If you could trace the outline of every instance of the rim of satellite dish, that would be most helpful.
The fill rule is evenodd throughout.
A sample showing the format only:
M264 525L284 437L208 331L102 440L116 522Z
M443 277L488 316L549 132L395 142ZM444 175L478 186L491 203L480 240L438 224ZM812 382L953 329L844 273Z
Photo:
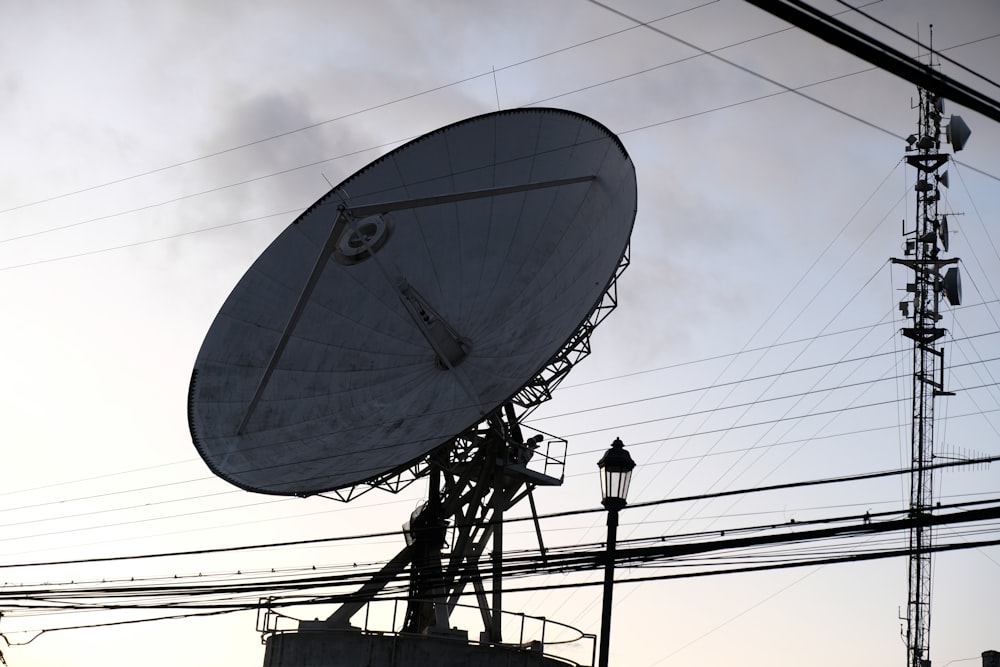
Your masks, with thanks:
M276 495L312 495L334 491L345 500L375 486L396 490L422 475L426 458L475 426L508 400L518 406L521 418L549 397L574 364L589 353L589 334L617 306L616 281L626 266L637 197L634 166L620 139L599 122L576 112L544 107L492 112L447 125L399 146L348 177L300 214L256 260L230 294L208 332L192 373L188 399L189 426L195 447L214 474L245 490ZM426 384L424 388L405 385L411 376Z

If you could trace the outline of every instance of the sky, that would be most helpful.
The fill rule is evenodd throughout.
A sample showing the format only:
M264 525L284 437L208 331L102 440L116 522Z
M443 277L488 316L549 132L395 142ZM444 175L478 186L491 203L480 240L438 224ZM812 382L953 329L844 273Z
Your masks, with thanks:
M910 358L897 305L911 276L887 260L902 253L901 230L915 215L914 171L903 164L905 136L917 129L916 88L739 1L609 2L614 11L591 2L401 2L53 2L0 4L0 293L2 300L0 563L4 591L81 582L236 581L250 573L334 572L391 558L403 545L399 535L185 557L129 558L154 554L396 531L427 492L420 481L396 495L377 490L350 502L254 495L214 477L193 449L185 404L192 364L218 308L252 262L295 217L330 188L390 149L437 127L501 108L552 106L587 114L618 134L636 165L639 198L629 267L618 283L619 308L594 332L592 352L526 424L568 440L565 483L534 494L541 514L600 507L596 460L617 436L637 460L630 503L899 468L908 461ZM619 584L615 590L611 664L676 667L732 662L753 665L905 665L906 559ZM937 400L937 451L950 458L1000 455L1000 284L1000 126L976 113L949 103L973 133L949 169L950 255L962 258L963 304L944 311L950 397ZM242 667L264 659L255 611L129 624L181 612L24 610L4 601L0 648L10 666L143 664ZM619 539L662 538L841 517L906 511L906 477L625 509ZM936 666L967 663L1000 644L996 623L1000 547L952 551L935 557L930 653ZM935 49L987 80L944 60L941 72L1000 98L1000 10L994 2L883 0L864 10L905 35L926 41L931 24ZM600 588L585 586L506 595L506 607L596 633L600 623ZM948 470L935 477L935 497L945 504L998 498L997 464ZM542 520L546 547L598 544L604 539L603 513ZM936 538L953 543L997 537L996 522L943 528ZM912 55L918 47L861 16L841 18ZM505 537L508 550L537 548L533 529L517 522ZM599 581L599 574L538 576L515 584L539 586ZM622 573L625 578L711 568L696 563ZM903 547L904 534L848 547ZM295 618L323 616L328 608L289 609ZM843 3L812 1L825 12L846 12ZM569 656L587 664L590 650L570 647Z

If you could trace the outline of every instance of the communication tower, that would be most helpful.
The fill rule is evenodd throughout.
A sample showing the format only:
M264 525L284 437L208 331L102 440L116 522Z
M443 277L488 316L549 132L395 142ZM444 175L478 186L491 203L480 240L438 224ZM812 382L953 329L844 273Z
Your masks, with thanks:
M909 515L914 522L909 534L908 595L905 636L908 667L930 667L929 641L931 613L931 563L932 529L926 519L933 511L933 475L935 398L954 394L945 390L944 369L944 348L936 346L947 331L940 327L942 298L955 307L961 303L961 284L957 258L942 258L949 249L948 215L941 203L941 188L949 185L947 169L942 170L952 156L942 150L942 135L956 152L963 148L971 132L961 117L952 115L946 124L944 98L921 88L917 107L919 111L918 130L907 138L906 162L915 169L916 219L912 225L903 224L904 257L891 260L912 270L913 280L905 285L909 297L899 303L901 315L910 322L901 332L912 344L911 461Z

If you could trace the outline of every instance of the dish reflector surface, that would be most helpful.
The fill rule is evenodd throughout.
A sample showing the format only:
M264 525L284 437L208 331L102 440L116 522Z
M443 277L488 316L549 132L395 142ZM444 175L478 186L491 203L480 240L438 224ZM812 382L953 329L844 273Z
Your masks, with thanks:
M270 494L307 495L349 487L404 470L479 421L535 377L572 337L602 300L627 247L637 207L634 166L617 137L597 122L576 113L553 109L523 109L486 114L436 130L390 152L335 187L285 229L247 271L218 313L197 356L189 393L189 424L195 446L214 473L243 489ZM302 293L308 294L298 316L293 313ZM356 218L340 215L343 208L360 211ZM520 186L548 183L543 187L519 191ZM272 362L283 335L288 342ZM480 191L466 200L449 196ZM506 187L502 195L481 193Z

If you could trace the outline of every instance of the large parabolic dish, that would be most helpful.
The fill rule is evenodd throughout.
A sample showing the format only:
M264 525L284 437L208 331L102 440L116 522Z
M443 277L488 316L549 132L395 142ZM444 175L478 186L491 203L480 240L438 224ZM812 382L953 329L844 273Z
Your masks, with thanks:
M564 110L531 108L486 114L435 130L388 153L336 186L286 228L247 271L217 314L197 357L189 391L189 423L195 447L214 473L243 489L270 494L308 495L356 486L408 468L474 425L533 381L589 324L625 257L636 212L635 168L618 138L595 120Z

